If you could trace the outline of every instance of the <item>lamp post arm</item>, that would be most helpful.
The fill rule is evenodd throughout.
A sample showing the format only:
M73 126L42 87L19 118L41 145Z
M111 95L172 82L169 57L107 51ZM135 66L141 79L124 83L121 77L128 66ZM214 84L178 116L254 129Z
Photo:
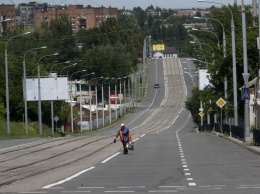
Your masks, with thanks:
M207 32L211 33L217 38L218 44L218 49L220 44L218 43L220 42L218 37L217 34L211 31L201 30L194 30L194 31Z
M61 71L60 75L62 75L63 70L72 66L78 65L76 64L78 63L74 63L74 64L64 67Z

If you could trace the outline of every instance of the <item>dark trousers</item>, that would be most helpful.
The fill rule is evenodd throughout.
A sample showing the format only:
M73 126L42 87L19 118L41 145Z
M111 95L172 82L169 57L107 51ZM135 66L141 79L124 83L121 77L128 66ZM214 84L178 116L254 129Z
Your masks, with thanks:
M127 142L125 141L121 141L123 145L124 153L125 154L129 153L128 152L127 146L126 148Z

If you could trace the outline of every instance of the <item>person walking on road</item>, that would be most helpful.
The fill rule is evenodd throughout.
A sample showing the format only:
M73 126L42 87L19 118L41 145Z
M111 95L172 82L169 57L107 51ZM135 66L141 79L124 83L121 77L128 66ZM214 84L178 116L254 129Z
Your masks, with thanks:
M124 154L127 154L128 153L127 144L127 142L128 144L130 140L131 142L131 136L128 128L124 126L126 125L123 123L122 122L121 127L117 133L114 139L114 142L116 142L116 139L119 135L123 146Z

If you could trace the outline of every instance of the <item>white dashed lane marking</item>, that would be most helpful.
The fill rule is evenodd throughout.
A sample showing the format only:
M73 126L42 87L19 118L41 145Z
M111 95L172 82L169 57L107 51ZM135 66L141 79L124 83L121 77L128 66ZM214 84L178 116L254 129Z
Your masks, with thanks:
M176 136L179 148L179 152L182 163L183 170L186 172L190 170L189 169L186 161L184 155L184 151L183 151L180 139L178 133L186 124L190 117L190 114L189 117L186 122L181 128L176 131ZM194 182L189 182L194 180L193 179L193 178L190 177L186 179L188 181L188 185L191 186L196 186L196 183ZM189 173L185 173L185 176L191 176L191 174Z

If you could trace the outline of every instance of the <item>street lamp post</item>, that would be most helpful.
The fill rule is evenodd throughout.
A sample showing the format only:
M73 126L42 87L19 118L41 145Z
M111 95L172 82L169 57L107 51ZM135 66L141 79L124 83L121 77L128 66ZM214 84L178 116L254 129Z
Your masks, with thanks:
M122 117L122 108L121 107L122 101L121 96L119 100L120 104L120 117ZM120 90L120 95L122 95L122 86L121 79L123 78L119 78L120 80L119 85L120 83L119 88L120 86L119 92Z
M74 63L74 64L66 66L61 70L60 75L62 75L63 70L70 67L77 65L77 63Z
M95 72L91 72L93 73L83 75L82 77L81 75L80 82L80 124L81 122L80 127L81 133L82 131L82 96L81 92L82 94L81 85L82 85L81 81L84 76L92 75L96 73Z
M16 36L14 36L8 39L5 45L5 75L6 81L5 79L6 83L6 106L7 122L7 130L9 136L10 134L10 116L9 99L9 87L8 70L8 59L7 48L9 41L13 39L14 38L28 34L32 33L31 32L27 32Z
M207 18L193 17L196 19L207 19L216 21L222 26L223 36L223 57L226 58L226 38L224 25L219 20L215 18ZM228 97L227 94L228 86L227 81L227 77L225 74L224 81L224 91L225 99L226 101ZM228 123L228 118L227 111L225 111L225 121L227 125ZM225 107L226 109L226 106Z
M73 113L72 98L72 80L71 80L73 75L81 72L85 72L87 70L80 70L82 71L78 71L71 74L70 79L70 93L71 95L70 96L71 100L70 98L70 103L71 117L71 131L73 134L74 131L73 126L74 128L73 123Z
M105 126L104 115L104 92L103 85L105 81L109 79L109 77L105 78L102 82L102 114L103 128Z
M237 96L237 80L236 59L236 54L235 37L235 29L233 13L229 7L222 3L212 2L204 0L196 0L199 2L204 2L208 3L219 4L223 6L226 6L229 10L231 14L231 27L232 45L232 53L233 71L233 86L234 104L234 116L235 126L238 126L238 113Z
M241 10L242 12L242 25L243 43L243 59L244 65L243 63L244 71L243 76L246 89L247 88L249 87L248 82L249 75L248 70L247 50L247 44L246 27L246 18L245 9L244 0L242 0ZM250 127L249 110L249 100L251 99L245 99L244 110L245 110L244 117L244 125L245 141L248 141L250 136Z
M146 41L147 38L151 39L151 36L147 36L144 38L143 53L143 72L142 76L143 74L142 79L142 84L144 89L144 87L146 75L146 56L147 58L146 52L147 54L146 47L147 44Z
M34 50L43 49L48 48L45 46L37 48L33 48L25 52L23 60L23 84L24 88L23 86L24 102L24 107L25 121L26 137L28 134L28 119L27 104L27 96L26 81L26 63L25 58L27 53Z
M125 79L129 77L127 76L123 77L124 80L123 81L123 89L124 93L123 97L124 101L124 107L127 107L125 106L126 102L126 90ZM126 108L125 109L126 111Z
M39 134L42 135L42 122L41 107L41 93L40 78L40 63L41 59L45 58L45 57L58 55L60 53L54 53L54 54L42 56L39 60L38 63L38 120L39 124L38 122L39 128Z
M211 31L203 30L199 30L194 28L194 29L191 30L193 31L204 32L211 33L217 38L218 44L217 42L218 49L220 47L220 43L218 42L220 42L218 37L217 34Z
M115 84L115 97L116 111L116 121L118 117L117 116L117 106L118 108L117 103L117 97L118 99L117 92L117 81L122 78L120 78L120 77L116 79Z
M128 89L128 95L129 99L128 104L128 108L130 111L130 106L131 94L130 83L129 79L130 81L131 76L128 76L127 79L128 83L127 81Z
M194 17L194 19L208 19L216 21L222 26L223 36L223 56L225 59L226 55L226 38L224 26L218 19L214 18L208 18Z
M98 113L98 109L97 96L98 92L97 91L97 86L99 79L103 79L103 76L102 76L96 80L95 85L95 91L96 95L95 93L96 97L95 95L96 103L96 120L97 130L99 128L98 121L99 117Z
M90 125L91 131L93 129L92 116L92 110L91 112L92 108L92 101L91 86L91 81L95 79L103 78L103 75L102 77L98 77L92 78L89 82L89 95L91 95L89 107L90 113Z
M192 41L190 41L191 44L195 44L206 45L210 47L212 51L212 56L214 59L215 53L214 55L214 50L212 46L206 43L199 43Z
M112 80L109 81L109 88L108 86L109 94L109 109L110 121L110 125L111 123L111 102L110 89L110 82L115 79L114 77L110 79Z
M69 61L65 61L67 62L57 63L53 65L52 66L50 70L51 73L52 71L52 69L56 66L60 64L67 64L71 62Z
M52 134L54 134L54 111L53 108L54 110L53 106L54 108L54 103L52 99L51 101L51 116L52 130ZM53 75L51 73L54 66L58 66L57 65L66 63L66 64L70 62L71 61L67 61L62 63L57 63L53 65L52 66L50 70L50 76L53 77ZM57 76L58 75L54 76L57 77Z

